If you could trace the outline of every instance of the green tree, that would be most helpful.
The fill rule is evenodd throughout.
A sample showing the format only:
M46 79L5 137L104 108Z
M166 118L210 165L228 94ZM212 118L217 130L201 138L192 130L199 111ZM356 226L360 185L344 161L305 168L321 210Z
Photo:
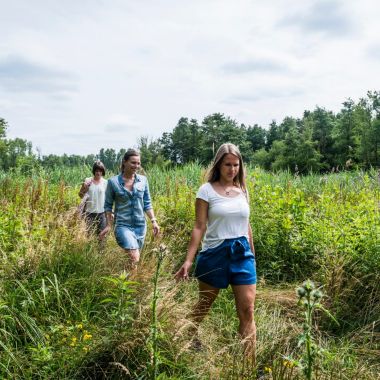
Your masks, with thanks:
M340 166L346 168L350 166L355 161L356 152L359 141L358 133L355 129L355 121L354 114L355 104L352 99L349 99L343 103L343 108L337 116L337 121L333 130L335 153L336 154L335 163Z
M376 91L372 92L370 90L367 94L371 105L372 115L373 115L372 126L370 134L370 138L372 142L372 150L373 154L371 156L371 163L373 166L380 167L380 92Z
M2 118L0 118L0 168L3 168L4 170L6 159L6 152L7 150L5 138L6 136L6 130L8 126L7 122Z
M317 150L320 155L323 169L330 169L333 165L333 158L334 154L332 133L334 126L335 122L335 118L334 114L330 111L326 111L325 108L318 107L312 112L305 112L303 120L306 127L307 128L311 127L312 133L311 140L316 143Z
M251 164L259 166L267 170L270 170L271 166L272 158L270 154L265 148L261 148L253 153L252 156L251 160Z
M280 129L275 120L273 120L270 124L269 129L267 133L266 144L266 149L269 150L270 150L274 142L274 141L278 141L282 139L281 135L280 134Z
M354 114L355 122L357 126L359 142L358 140L358 148L356 154L357 161L361 163L364 168L368 168L376 162L376 143L373 138L374 132L374 125L375 123L373 119L371 102L367 98L362 98L358 103L355 108Z
M280 130L285 134L285 138L281 141L282 143L281 145L277 144L276 149L280 149L280 154L275 159L272 165L273 169L277 170L280 169L288 169L292 171L296 171L298 163L297 160L297 152L299 145L299 134L296 123L296 120L292 118L285 118L283 122L280 126Z
M202 162L206 163L210 162L220 145L227 142L232 143L238 146L244 158L249 159L251 155L251 151L250 144L247 138L247 130L243 124L239 126L236 121L219 113L218 113L205 117L202 123L203 140L202 141L202 150L200 156Z
M117 155L116 151L112 148L108 148L106 149L102 148L99 153L98 156L99 160L105 165L106 169L114 171L119 169L119 164Z
M250 144L250 148L251 148L253 152L257 151L265 147L266 141L267 131L263 128L256 124L253 126L249 126L246 133L247 133L247 140L248 140Z
M316 142L313 139L312 135L313 133L312 128L307 128L307 126L299 136L296 152L296 170L300 173L307 173L311 171L315 172L319 172L324 165L321 161L322 157L321 153L318 151Z
M157 139L160 145L161 153L166 160L170 160L175 161L171 158L173 158L173 147L171 133L165 132L164 132L161 137L161 138Z
M197 159L199 154L201 150L201 135L202 135L200 127L195 119L188 120L188 118L182 117L178 122L172 133L170 137L171 139L170 148L171 150L170 159L176 163L185 163L193 161Z
M5 170L17 167L18 159L19 161L22 157L33 156L32 147L32 143L20 138L13 139L6 140L6 156Z
M147 168L153 165L157 165L162 166L166 164L165 160L161 153L161 146L159 140L154 140L146 136L141 136L138 140L138 148L141 154L141 164L143 168Z

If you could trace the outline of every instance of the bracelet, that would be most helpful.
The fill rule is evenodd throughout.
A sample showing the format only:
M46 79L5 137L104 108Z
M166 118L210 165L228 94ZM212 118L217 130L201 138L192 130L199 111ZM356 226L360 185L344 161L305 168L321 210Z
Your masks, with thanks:
M151 223L157 222L157 219L156 218L152 218L151 221Z

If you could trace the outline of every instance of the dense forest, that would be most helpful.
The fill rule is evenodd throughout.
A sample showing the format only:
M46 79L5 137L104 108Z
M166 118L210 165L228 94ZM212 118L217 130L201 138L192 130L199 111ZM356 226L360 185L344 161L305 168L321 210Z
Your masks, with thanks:
M208 163L219 145L225 142L231 142L237 144L247 162L269 170L288 170L299 173L336 171L361 168L380 167L380 91L369 91L366 97L355 102L350 98L343 102L341 110L335 113L318 106L312 111L304 110L302 118L286 116L281 123L273 120L267 129L256 124L244 125L221 113L216 113L205 117L201 123L194 119L182 117L172 131L163 133L161 137L154 139L147 136L141 136L137 144L142 154L142 167L148 167L154 164L164 167L196 161L202 164ZM102 148L98 153L85 156L75 155L66 155L60 156L52 154L44 156L34 153L32 143L19 138L13 139L6 139L7 122L0 117L0 168L6 171L16 167L27 169L41 167L46 169L63 166L91 165L95 159L100 159L111 170L117 170L125 150L116 151L111 148Z

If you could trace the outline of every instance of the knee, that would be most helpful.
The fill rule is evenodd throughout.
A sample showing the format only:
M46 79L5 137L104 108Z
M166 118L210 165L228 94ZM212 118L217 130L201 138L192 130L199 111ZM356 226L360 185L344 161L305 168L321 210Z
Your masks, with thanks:
M254 306L252 305L245 305L245 306L240 308L238 312L239 317L240 321L243 321L248 323L254 321Z
M126 252L131 260L132 262L137 264L139 262L140 256L139 250L133 249L134 250L127 249Z

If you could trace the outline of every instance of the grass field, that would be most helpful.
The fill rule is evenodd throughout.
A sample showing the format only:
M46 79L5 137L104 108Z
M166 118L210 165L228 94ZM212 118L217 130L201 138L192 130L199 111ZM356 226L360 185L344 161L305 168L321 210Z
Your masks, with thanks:
M88 167L36 173L29 176L18 173L0 173L0 379L256 379L257 371L245 366L237 335L237 321L231 290L222 292L200 329L203 351L191 351L189 336L192 324L188 316L197 296L196 280L176 284L172 275L183 261L194 218L194 204L197 187L203 182L204 170L196 164L165 171L155 168L147 172L156 213L162 229L162 236L155 241L148 234L138 271L133 277L123 274L125 258L113 238L109 237L104 251L100 251L96 240L87 238L83 223L76 214L80 181L90 173ZM255 315L258 333L257 351L258 371L262 379L304 379L302 365L305 355L304 344L300 341L305 325L304 311L297 303L296 288L306 279L311 278L324 293L321 303L334 317L338 323L318 309L315 313L312 324L315 352L314 379L379 379L380 367L380 185L377 171L344 173L298 177L285 172L274 174L250 167L247 178L251 208L251 222L255 244L259 281Z

